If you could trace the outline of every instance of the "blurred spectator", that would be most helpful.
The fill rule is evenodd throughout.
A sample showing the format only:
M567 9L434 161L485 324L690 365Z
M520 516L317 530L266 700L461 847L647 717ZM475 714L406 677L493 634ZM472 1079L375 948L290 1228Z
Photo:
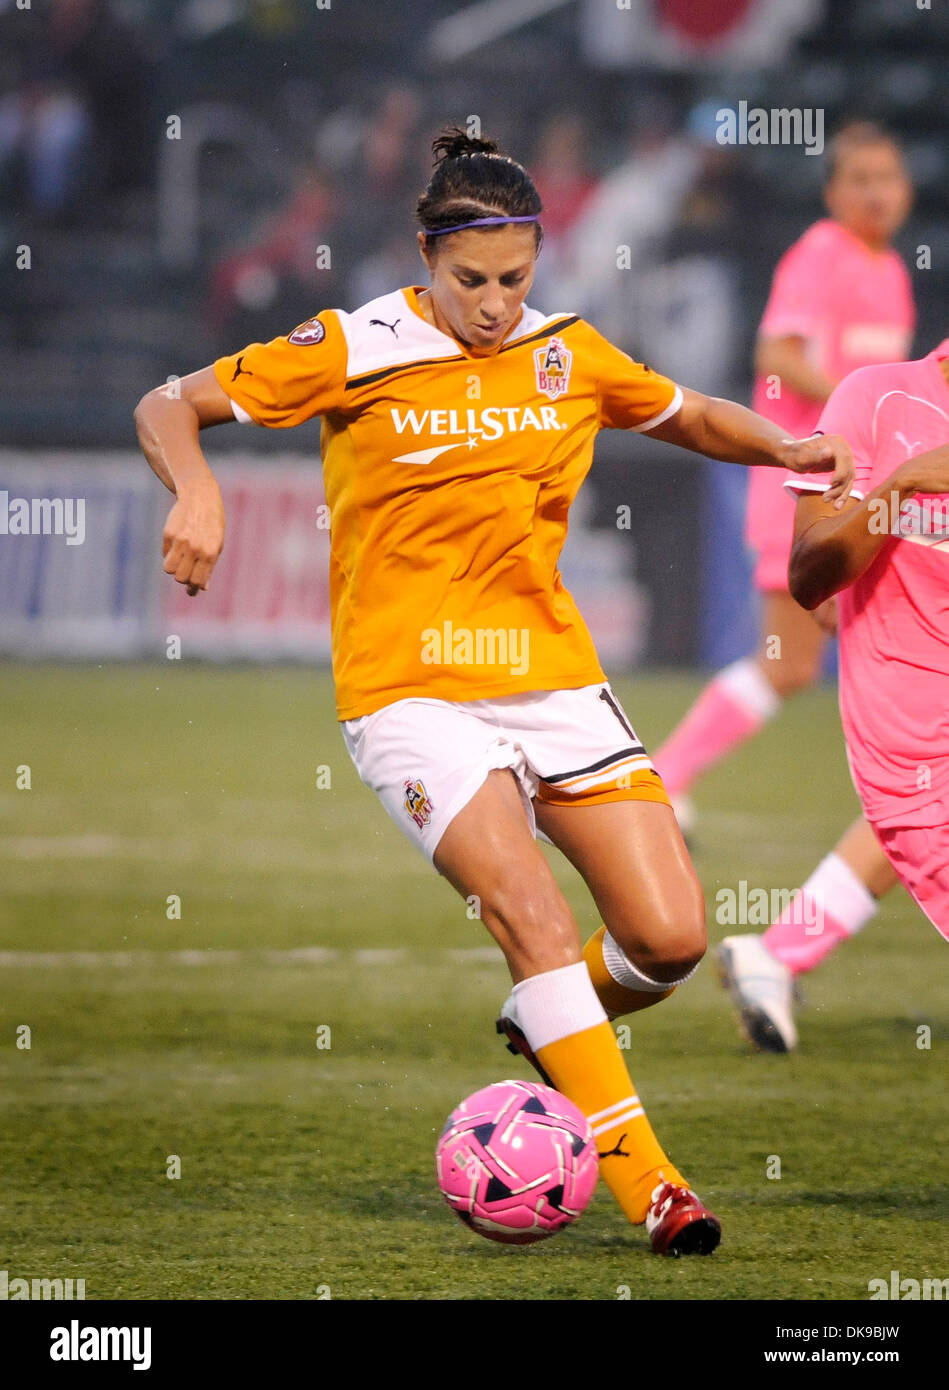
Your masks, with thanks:
M268 338L284 318L287 330L312 314L337 302L339 278L335 264L333 231L339 214L339 196L327 176L311 161L301 165L288 204L274 214L252 243L222 259L212 272L211 286L206 308L209 329L219 341L249 340L265 332Z
M740 357L741 304L740 295L747 249L752 243L755 201L753 177L735 146L723 146L716 140L718 102L699 103L689 114L683 139L695 158L691 177L682 191L675 221L663 239L658 262L637 287L638 330L643 352L669 375L705 393L733 396L740 394L745 375Z
M543 133L531 167L531 174L544 206L543 221L545 236L556 242L567 233L583 210L587 201L597 186L597 180L588 163L588 134L586 124L578 114L553 115L543 124Z
M377 107L366 120L351 107L338 114L322 129L317 148L333 150L345 199L337 243L346 260L348 275L346 296L353 306L402 284L417 282L423 273L414 241L414 205L430 174L430 135L421 128L422 102L416 87L395 83L385 90Z
M354 267L348 283L347 297L351 308L392 291L395 287L428 283L428 273L422 262L414 235L415 229L412 223L406 222L393 228L374 253L364 257Z
M2 29L5 74L12 89L0 100L0 186L11 200L44 221L61 221L75 213L85 193L97 189L109 193L140 187L146 181L154 139L148 121L150 66L138 34L116 18L106 0L39 0L28 12L6 5Z
M543 203L544 247L538 265L536 287L532 292L532 302L558 304L562 298L560 284L568 235L597 187L597 180L588 163L586 124L578 114L570 113L562 115L552 115L542 123L542 133L536 153L528 166Z
M99 179L106 192L121 192L142 187L151 169L151 153L157 133L150 128L150 92L154 75L152 63L140 31L118 18L108 0L54 0L49 39L53 55L89 110L94 123Z
M42 222L56 222L66 216L73 207L80 189L82 161L91 144L92 123L88 110L75 93L53 80L36 76L0 100L0 192L14 203L22 204Z
M675 112L662 103L652 102L640 108L629 131L627 156L603 178L564 240L562 296L564 305L586 316L606 337L635 353L639 345L636 327L638 294L653 268L660 262L665 240L676 222L684 200L695 179L701 161L692 141L675 132Z

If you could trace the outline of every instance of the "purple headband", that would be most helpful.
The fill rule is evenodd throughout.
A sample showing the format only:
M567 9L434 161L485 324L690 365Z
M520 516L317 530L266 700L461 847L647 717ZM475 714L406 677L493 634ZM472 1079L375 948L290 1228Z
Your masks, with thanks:
M424 229L427 236L438 236L476 227L500 225L514 223L539 222L540 213L531 215L513 216L495 216L482 218L456 225L432 230Z

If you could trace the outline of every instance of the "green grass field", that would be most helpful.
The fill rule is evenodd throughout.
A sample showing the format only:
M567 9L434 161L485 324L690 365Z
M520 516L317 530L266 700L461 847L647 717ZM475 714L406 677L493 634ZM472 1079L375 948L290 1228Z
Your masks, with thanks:
M670 1002L632 1020L631 1069L661 1139L723 1221L725 1243L711 1260L658 1260L601 1188L581 1223L555 1240L524 1250L498 1247L466 1231L444 1205L433 1181L432 1148L446 1113L467 1093L495 1079L532 1072L504 1051L492 1027L507 975L481 926L399 833L353 772L335 723L326 673L195 668L175 663L133 667L2 666L0 901L0 1266L16 1277L84 1277L88 1299L315 1298L327 1285L333 1299L614 1299L622 1286L636 1299L862 1299L871 1278L949 1276L949 1190L941 1170L949 1025L945 944L900 888L864 933L808 980L799 1054L786 1059L749 1053L708 963ZM695 860L710 901L710 938L728 934L714 922L718 887L794 887L855 815L832 690L801 697L757 741L700 785ZM652 675L616 684L639 733L653 747L689 703L696 680ZM584 886L552 850L558 873L584 931L598 924ZM16 790L16 768L29 765L32 790ZM932 1027L931 1049L917 1047L919 1024ZM317 789L318 766L330 767L332 788ZM167 917L169 895L180 896L180 920ZM180 1157L181 1178L166 1177L169 1156ZM766 1176L771 1155L781 1158L781 1179ZM30 1049L16 1046L19 1026L31 1029Z

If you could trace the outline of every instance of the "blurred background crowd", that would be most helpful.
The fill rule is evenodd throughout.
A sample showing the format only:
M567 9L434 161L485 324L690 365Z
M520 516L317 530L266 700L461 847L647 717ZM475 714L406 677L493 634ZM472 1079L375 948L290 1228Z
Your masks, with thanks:
M273 337L325 307L353 308L380 292L425 278L414 241L413 206L430 173L430 139L441 124L472 119L533 172L545 205L545 243L530 303L544 311L579 311L632 355L698 389L748 399L753 337L777 258L820 211L821 159L789 146L729 146L718 143L716 112L724 106L820 108L829 134L850 116L881 119L902 139L916 188L915 210L898 243L912 268L920 245L930 247L931 269L916 275L920 354L947 334L949 311L949 10L937 0L699 0L418 0L0 0L0 354L4 363L0 426L4 444L22 447L128 447L133 405L146 389L256 339ZM638 449L638 562L697 545L703 522L691 462L629 437L602 446L595 503L606 518ZM683 590L653 642L659 660L694 654L695 595ZM288 446L278 431L228 431L214 447L264 452Z

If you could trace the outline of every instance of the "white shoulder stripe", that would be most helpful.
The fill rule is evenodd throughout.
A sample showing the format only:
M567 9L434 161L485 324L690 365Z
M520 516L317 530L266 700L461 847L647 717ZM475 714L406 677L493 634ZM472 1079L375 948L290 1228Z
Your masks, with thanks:
M646 432L656 427L678 412L683 403L683 397L681 389L676 385L674 396L666 408L644 423L631 427L633 432Z

